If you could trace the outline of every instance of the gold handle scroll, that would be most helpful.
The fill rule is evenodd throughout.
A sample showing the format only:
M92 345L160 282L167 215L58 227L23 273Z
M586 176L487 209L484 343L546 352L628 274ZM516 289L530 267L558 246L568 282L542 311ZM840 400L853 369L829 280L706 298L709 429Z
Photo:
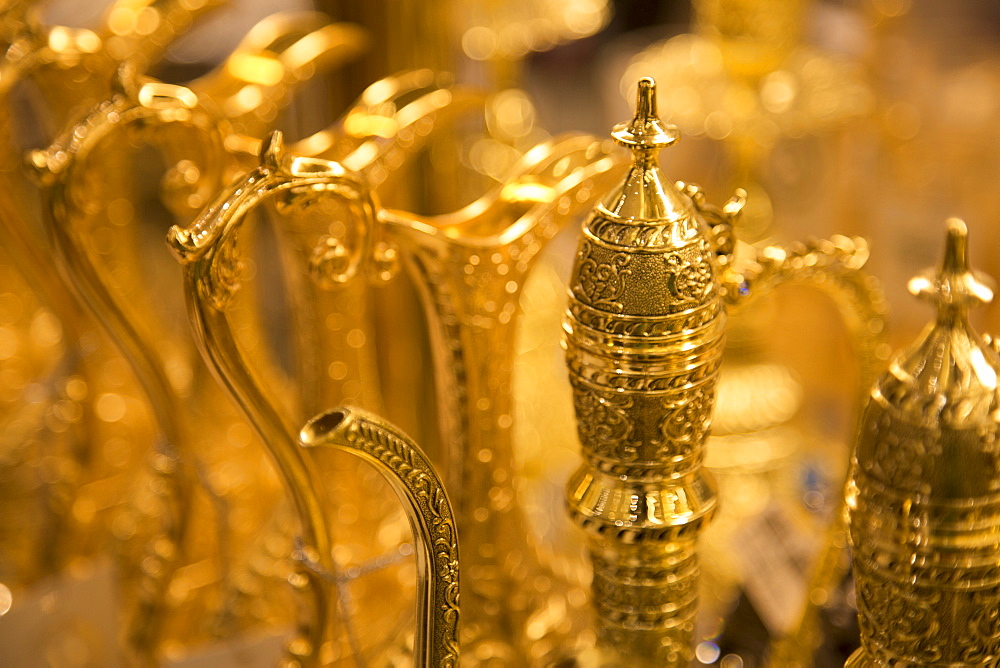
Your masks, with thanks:
M210 368L258 430L284 478L301 520L304 539L316 559L307 559L306 576L312 584L311 618L301 630L302 637L288 645L294 660L310 664L318 662L318 651L330 636L331 601L318 580L323 573L333 570L331 530L325 514L320 473L307 446L328 445L349 449L376 463L404 498L416 539L428 541L418 548L418 589L423 593L418 621L426 619L433 625L434 641L427 643L423 622L418 630L419 656L430 665L453 665L457 663L457 543L453 515L439 479L420 450L388 424L351 409L339 409L311 422L300 436L252 371L253 367L241 352L225 310L240 284L236 239L248 212L272 196L281 195L298 204L317 197L342 196L358 209L360 244L344 256L328 257L329 267L312 267L325 278L344 283L355 275L371 250L372 230L377 206L371 193L359 177L335 162L286 155L280 132L273 133L262 148L260 165L228 189L189 228L172 227L167 243L185 267L185 286L191 322L199 349ZM432 553L436 558L436 570L429 560Z
M139 611L131 623L130 639L139 652L152 655L165 611L167 589L181 554L180 546L188 528L192 483L198 476L185 450L188 436L175 395L156 351L151 348L126 312L127 308L109 287L109 281L88 252L88 240L79 223L89 215L85 182L87 173L117 135L129 127L147 129L176 124L199 136L197 144L204 152L200 179L193 185L192 195L199 196L218 185L222 169L222 137L214 120L194 94L186 88L138 79L132 66L121 67L114 97L100 104L46 149L32 152L28 158L43 187L45 225L54 238L58 265L65 270L71 285L108 332L132 366L147 395L163 435L157 444L156 472L165 482L163 496L169 499L170 509L160 533L171 549L157 550L150 545L148 557L158 566L144 572Z
M726 280L727 299L732 302L785 283L798 283L812 286L824 293L834 302L846 327L858 358L859 388L867 388L884 365L889 352L885 339L887 305L880 286L875 278L862 271L869 254L868 244L863 238L835 235L832 239L755 249L756 256L744 265L742 273L732 271ZM842 506L835 512L823 538L823 545L809 577L806 597L798 624L789 635L776 639L770 652L770 666L809 666L817 640L820 608L818 601L825 601L845 575L848 562L841 556L846 542L845 512ZM864 389L858 393L859 403L864 394Z

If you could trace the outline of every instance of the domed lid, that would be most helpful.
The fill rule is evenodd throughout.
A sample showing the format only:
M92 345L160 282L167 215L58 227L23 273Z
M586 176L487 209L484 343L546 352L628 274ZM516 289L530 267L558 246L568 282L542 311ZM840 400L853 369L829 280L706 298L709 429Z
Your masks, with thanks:
M896 486L934 497L963 497L984 493L1000 485L1000 460L991 454L1000 408L997 381L1000 357L968 323L968 308L992 301L995 284L989 277L969 269L967 227L960 219L950 219L947 224L947 240L944 259L939 269L925 271L909 282L909 292L936 305L937 316L912 347L899 354L873 389L856 456L862 469Z
M947 222L947 238L944 258L939 270L926 270L908 283L911 294L935 304L938 314L913 347L901 354L892 364L890 372L900 384L889 399L903 412L911 423L956 428L971 427L993 418L992 413L996 408L997 373L1000 368L1000 359L968 322L968 311L972 307L992 301L995 283L988 277L970 269L968 257L968 235L965 223L955 217Z
M638 84L636 112L634 118L629 122L616 125L611 133L615 141L633 152L633 164L623 184L611 192L598 209L599 214L626 223L655 223L672 222L695 215L690 200L667 178L658 165L656 154L659 150L673 144L679 140L681 134L675 126L662 123L657 114L656 89L654 80L648 77L640 80Z

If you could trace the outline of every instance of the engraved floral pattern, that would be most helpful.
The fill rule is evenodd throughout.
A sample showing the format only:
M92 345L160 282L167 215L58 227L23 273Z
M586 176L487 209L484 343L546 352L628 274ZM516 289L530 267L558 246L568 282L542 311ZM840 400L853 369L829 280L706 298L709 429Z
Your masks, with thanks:
M601 394L590 388L574 383L574 401L578 418L579 435L584 448L593 452L599 456L619 458L625 461L633 461L638 455L638 449L631 439L634 428L627 411L633 406L633 399L627 395L609 394Z
M714 390L697 390L688 400L674 406L665 412L659 423L659 431L666 441L662 443L658 457L667 457L690 454L694 447L704 442L711 424L712 410L714 403Z
M594 258L594 246L588 242L583 242L580 249L577 271L578 282L574 287L575 294L586 303L595 306L603 306L619 313L625 308L619 299L625 288L624 277L632 273L628 267L631 262L631 257L625 253L614 253L607 263Z
M430 638L433 665L452 668L458 664L459 586L459 560L457 534L454 516L442 484L431 465L414 445L392 431L377 418L368 418L355 410L345 434L337 439L338 446L351 448L372 458L383 466L401 482L417 513L421 516L424 533L418 538L429 543L428 550L433 556L430 596L433 602L429 623L432 634Z
M681 302L695 302L700 303L706 299L712 288L712 269L704 254L700 253L692 259L685 259L676 254L668 254L663 257L669 273L667 287L671 294Z
M910 665L997 665L1000 655L1000 568L996 564L988 534L1000 508L1000 497L978 498L974 506L947 505L948 527L938 527L932 517L943 518L946 507L927 495L926 477L944 454L941 430L901 421L876 401L868 405L858 451L858 468L853 477L858 490L851 513L851 531L860 618L866 650L871 658L891 666L903 661ZM959 535L967 546L959 553L942 549L942 540L954 541ZM878 542L871 539L878 535L889 537Z

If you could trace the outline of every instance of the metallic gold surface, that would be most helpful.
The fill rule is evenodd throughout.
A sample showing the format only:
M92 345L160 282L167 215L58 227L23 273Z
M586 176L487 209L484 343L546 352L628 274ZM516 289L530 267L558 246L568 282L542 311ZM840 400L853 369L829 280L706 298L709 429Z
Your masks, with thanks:
M606 0L530 3L517 0L366 2L348 10L382 25L367 32L308 11L265 18L225 61L169 63L163 52L214 0L114 0L94 28L44 25L39 1L0 0L0 614L0 664L20 644L51 665L272 662L345 666L460 665L476 666L759 666L828 668L819 640L843 662L854 600L848 592L848 509L864 645L847 666L1000 664L996 438L998 343L973 331L966 311L992 297L992 283L968 270L965 224L951 219L945 265L910 285L938 306L937 320L875 385L851 463L831 435L849 420L842 396L856 374L866 387L885 360L886 303L868 265L927 248L894 228L840 215L919 209L925 187L938 205L993 204L982 133L1000 108L1000 77L982 63L934 86L941 114L927 114L906 93L912 70L876 55L922 56L845 19L856 8L801 0L694 0L695 32L633 55L654 33L617 33L642 15L619 2L620 16L591 41L528 61L524 55L599 30L610 19ZM651 68L681 130L723 142L729 163L710 152L683 169L723 172L722 183L747 185L725 207L712 207L700 187L667 179L655 156L681 132L658 119L653 79L641 79L635 117L612 132L625 151L587 135L550 136L542 126L598 122L608 98L585 85L614 89L625 61L629 87ZM478 93L433 70L412 70L377 80L331 126L284 147L276 122L300 129L330 112L304 106L278 114L316 74L354 59L353 68L304 92L336 99L370 67L455 64L458 80L508 88ZM764 326L773 287L804 283L832 300L834 308L801 309L785 332ZM772 231L791 219L814 230L829 222L882 234L891 244L846 237L769 246ZM824 131L855 118L836 169L810 171L791 144L829 158ZM827 36L874 70L868 74L804 45L809 11ZM941 122L967 122L965 143L925 142L942 160L915 149ZM874 0L854 18L906 15L910 0ZM589 209L577 255L556 236ZM939 179L959 195L926 185L951 163L977 165L962 178ZM179 87L147 76L194 70L208 73ZM909 197L871 202L897 176ZM752 589L770 580L782 591L759 605ZM793 538L757 530L780 514ZM843 507L835 507L846 465L853 475ZM466 124L486 107L486 134ZM763 619L777 601L788 619ZM878 50L857 40L872 35L886 41ZM870 119L874 91L885 113ZM570 270L569 307L559 328Z
M999 358L995 348L969 325L968 309L992 301L996 283L969 267L966 224L955 218L948 220L944 259L938 270L929 270L909 281L910 293L935 305L937 317L911 347L897 356L872 389L858 436L847 493L850 534L863 646L849 659L847 666L995 666L1000 657L997 609L1000 604L1000 582L997 575L1000 528L997 512L998 469L996 452Z
M288 104L295 89L305 81L315 76L317 71L328 70L353 60L363 52L368 42L367 33L356 25L348 23L330 23L324 15L316 12L282 12L263 19L250 30L230 56L214 70L187 85L202 98L214 100L221 106L221 113L235 133L262 138L273 124L280 110Z
M343 123L298 142L295 148L309 154L339 154L365 177L361 182L339 165L314 158L285 157L275 138L260 149L262 165L239 180L190 229L174 228L169 241L187 268L190 313L203 355L256 426L284 476L303 525L307 570L312 586L303 591L313 604L299 639L289 643L289 652L305 663L333 659L329 648L344 638L342 628L353 625L341 593L342 569L333 558L333 548L344 549L343 540L335 545L333 535L346 530L335 518L362 503L362 496L371 491L348 481L336 481L336 476L357 475L341 467L320 464L307 455L308 465L302 464L292 427L296 419L288 410L288 402L258 381L261 365L246 359L229 304L243 261L236 240L246 213L276 194L283 223L277 236L287 263L289 285L295 286L298 355L303 372L297 375L302 399L290 402L309 411L325 400L362 400L379 405L377 379L369 370L372 345L358 345L375 334L363 311L366 278L378 279L386 269L373 245L377 233L368 187L384 182L441 119L467 106L472 99L460 89L448 90L427 70L377 81L347 113ZM333 240L329 221L320 218L328 234L317 236L298 220L316 206L324 193L349 194L353 202L362 204L360 210L342 212L351 222L350 234ZM454 631L439 630L429 665L438 665L454 652ZM438 554L430 535L414 530L414 539L428 544L418 544L418 568L425 569L421 554ZM378 544L386 527L372 521L363 541ZM350 498L329 499L327 478L336 482ZM358 662L375 634L368 633L363 645L349 649ZM416 656L423 656L424 628L418 625ZM349 393L347 382L358 386L361 378L363 388ZM426 587L426 571L418 575L419 587ZM333 330L331 317L348 323ZM355 540L363 540L356 525L351 529ZM335 588L323 578L324 573L335 579ZM384 607L366 605L373 612ZM426 613L418 619L436 618Z
M157 442L166 509L158 516L163 525L152 540L168 546L148 556L158 562L144 570L149 583L140 585L140 607L133 624L133 643L145 656L154 651L163 617L167 588L181 556L181 549L190 519L191 487L198 477L190 459L182 458L176 448L190 440L190 424L181 418L181 401L166 374L154 342L147 344L128 315L88 254L88 238L80 234L79 219L85 201L78 189L89 154L121 126L149 123L184 123L202 136L205 146L222 148L222 140L213 118L199 105L196 97L186 89L155 83L141 84L127 79L132 74L126 73L122 93L101 106L46 151L34 152L31 163L39 170L49 204L47 222L56 240L60 257L82 298L109 330L133 367L148 397L164 437ZM215 182L210 178L201 182L202 196L206 198L221 176L221 156L217 153L215 159Z
M748 191L748 203L736 234L754 247L740 246L735 263L738 272L766 257L762 248L796 229L807 229L811 235L825 225L850 226L853 221L830 217L837 207L810 195L795 203L778 185L776 164L792 145L811 147L817 163L797 165L798 178L820 178L834 158L819 141L870 113L874 106L870 86L861 67L843 54L818 49L807 41L808 20L818 4L803 0L772 2L768 0L694 0L692 31L646 47L634 57L620 84L623 94L639 74L653 74L669 93L663 112L685 132L720 142L731 180ZM753 486L763 488L750 504L726 505L706 544L706 568L715 587L705 602L705 619L727 615L749 582L738 551L731 549L732 536L744 522L770 506L789 516L799 516L812 539L821 535L826 543L812 568L801 622L792 628L772 622L767 625L775 644L770 653L775 664L808 663L811 643L817 639L816 618L820 611L813 603L844 577L847 560L841 553L845 541L837 512L833 516L836 527L826 530L803 508L801 482L805 460L824 459L823 474L843 479L848 449L802 419L817 403L783 359L775 359L769 328L777 325L768 304L759 302L731 315L728 342L707 464L719 476L721 499ZM800 283L792 274L834 301L838 316L817 327L846 327L851 347L856 354L857 396L861 397L886 358L884 298L878 285L862 269L869 251L863 240L852 254L809 277L812 265L807 256L787 263L780 282ZM827 176L828 196L833 203L837 192ZM800 184L799 197L810 188ZM757 503L756 514L747 509Z
M281 512L261 500L282 495L260 450L236 464L229 461L228 446L244 447L251 439L249 430L214 384L200 380L202 365L191 366L192 344L157 335L165 312L154 309L137 276L155 274L157 263L141 268L143 226L130 217L136 206L125 198L132 194L126 164L135 159L134 145L149 141L163 152L168 169L161 184L166 205L182 217L201 207L222 182L228 161L224 137L231 129L219 112L240 101L240 114L229 114L243 132L263 128L308 76L358 50L360 34L348 25L325 31L314 14L305 20L279 16L260 23L258 33L227 60L223 69L232 70L252 57L272 57L287 74L246 84L264 86L270 97L245 100L246 87L234 92L220 85L218 75L194 83L223 97L211 101L188 88L139 77L132 62L120 70L116 94L66 131L47 150L31 153L31 165L41 173L49 227L73 286L123 350L143 386L161 431L153 464L158 480L150 485L156 506L140 532L148 535L148 554L126 555L127 581L136 578L136 588L126 587L127 599L138 598L137 612L131 619L131 645L148 661L164 647L189 644L261 623L279 624L285 605L271 583L283 576L268 553L287 531L272 525ZM102 168L119 184L118 192L104 190ZM258 600L249 606L240 588L258 588ZM102 228L100 214L105 214L118 229ZM258 325L251 318L244 323L252 330ZM242 521L233 525L231 513L237 513ZM124 205L127 216L114 213ZM254 78L247 65L242 74ZM259 80L267 68L257 67Z
M348 527L339 519L349 512L369 514L380 505L363 499L369 492L356 469L302 460L292 427L300 410L310 411L327 400L380 404L377 379L370 370L374 331L363 310L366 280L385 280L387 251L377 249L374 210L369 188L385 182L442 119L467 107L476 98L459 88L448 89L430 72L423 70L388 78L372 85L337 125L298 142L295 148L309 154L341 154L343 162L359 170L358 176L337 164L310 157L286 157L277 135L258 150L251 141L244 150L261 153L261 166L240 178L189 228L174 227L169 242L186 267L189 311L202 355L255 425L283 475L303 526L307 572L313 586L301 588L312 605L299 637L287 646L297 661L324 663L346 653L361 662L364 655L387 649L369 646L382 634L367 632L359 645L343 591L344 569L334 557L355 541L379 546L393 531L384 517ZM275 392L265 365L247 356L232 305L243 267L252 260L237 245L237 239L253 232L244 225L247 213L273 198L281 223L276 233L294 306L296 354L301 368L293 384L278 383L289 392ZM331 222L322 206L329 195L348 195L348 210L337 213L350 222L350 231L334 239L329 233L345 225ZM363 615L371 623L399 610L388 600L385 606L368 604ZM435 657L448 658L447 632L434 640ZM422 554L434 552L430 542L418 550L418 567L423 568ZM380 642L403 649L405 643L389 635ZM339 487L346 498L329 498L331 484ZM347 631L350 647L339 649ZM415 540L430 538L415 530ZM348 382L361 389L349 391ZM424 573L417 580L425 587ZM352 541L343 539L349 529Z
M445 436L452 449L444 464L456 496L456 513L461 539L474 547L462 561L469 578L465 591L463 639L474 662L539 661L548 653L572 653L573 626L565 627L567 600L580 600L538 560L517 505L510 439L511 415L509 381L517 298L523 277L542 246L575 211L585 207L616 160L590 137L571 137L534 148L504 185L460 212L435 218L422 218L398 211L383 211L375 228L364 187L338 165L305 158L270 158L225 195L191 229L174 229L170 242L187 264L193 317L204 354L257 425L295 495L302 495L304 470L292 446L291 431L277 401L252 378L252 366L233 345L234 336L222 310L236 279L235 236L239 220L272 192L289 190L293 197L281 199L283 209L290 212L299 199L353 191L357 209L346 217L352 222L347 237L321 242L311 262L312 281L345 286L375 252L374 240L382 237L404 265L412 269L422 288L439 343L436 347ZM315 544L327 533L320 507L304 498L298 502L308 541ZM311 619L319 621L308 633L308 647L320 647L328 627L320 610L330 605L321 601ZM370 151L361 147L343 161L362 167ZM532 588L541 577L550 582L544 594ZM330 545L327 539L316 553L328 555ZM363 273L379 275L377 262ZM495 271L506 279L501 282L492 281Z
M733 235L744 200L741 192L722 209L709 206L697 186L667 181L653 159L653 151L676 142L679 132L656 117L652 79L642 79L634 121L615 127L614 138L634 151L633 166L622 186L610 194L586 223L571 282L570 307L565 326L567 355L585 464L571 479L567 490L572 517L588 531L594 568L594 596L605 646L636 660L647 659L679 665L691 657L698 569L694 538L716 511L717 495L711 479L701 470L722 359L725 308L789 280L814 284L834 298L859 346L857 353L868 374L878 364L881 347L876 334L885 326L877 288L860 270L868 256L865 241L844 237L798 245L757 248L734 242ZM740 456L759 459L764 454L739 452ZM745 402L753 398L736 396L729 401ZM739 261L732 260L738 245Z
M142 448L132 445L154 440L143 406L135 398L135 388L120 358L109 349L93 322L73 299L73 286L55 269L42 235L34 187L26 180L18 149L22 148L26 129L29 142L65 123L73 114L107 95L115 68L114 48L124 48L138 58L154 56L186 29L194 17L214 5L202 2L179 3L144 3L147 18L153 17L155 26L141 34L126 30L115 31L109 16L98 32L42 25L24 3L6 7L2 19L7 46L0 64L0 89L3 156L0 170L5 247L29 286L20 297L30 302L35 292L44 308L38 312L62 342L63 363L40 379L51 398L40 404L32 399L27 409L12 419L12 424L24 423L26 417L51 403L53 413L46 420L41 459L52 461L58 473L40 490L62 504L49 503L49 518L41 518L40 526L59 526L59 558L55 563L49 553L54 545L51 538L40 543L33 559L40 570L17 573L21 585L81 557L100 554L106 542L135 532L128 524L144 514L128 503L138 497L133 492L143 471ZM15 125L17 103L23 101L24 88L38 93L34 126ZM148 554L151 573L157 569L163 556L169 561L173 543L169 540L159 543L159 554ZM163 458L153 461L154 478L162 478L171 464ZM5 457L29 446L32 439L4 446ZM31 518L23 504L4 511ZM26 327L25 335L34 338L43 332L36 327ZM59 442L68 438L71 444L69 452L59 452ZM141 613L134 634L143 636ZM68 493L64 483L75 482L75 489ZM147 602L156 597L148 591L143 596ZM22 485L16 476L11 491ZM21 478L31 470L22 466ZM140 576L149 584L155 577ZM152 509L147 496L146 510Z
M234 238L249 210L268 197L286 192L292 197L317 197L326 191L350 197L361 210L360 218L373 224L376 208L366 187L336 163L313 159L286 157L279 132L261 149L261 165L224 193L189 227L171 229L169 243L186 267L185 280L191 320L198 345L214 372L254 424L286 482L301 524L302 537L314 563L325 572L337 572L332 553L332 537L319 490L318 471L308 463L290 419L254 379L252 366L246 361L233 335L226 308L240 285L240 266ZM300 626L299 637L288 644L290 659L310 665L318 663L321 649L330 639L333 619L338 616L336 602L314 568L305 572L312 586L301 585L311 608ZM356 254L342 268L345 280L356 272L362 255Z
M391 482L397 494L406 505L417 548L417 595L416 636L413 653L416 665L422 667L456 668L459 660L459 563L458 540L455 518L442 482L429 461L412 441L376 416L350 409L341 409L328 412L310 421L302 430L300 438L305 449L325 446L338 447L357 454L376 465Z
M686 665L692 658L699 567L695 549L697 535L716 512L717 496L714 481L702 466L721 361L725 323L719 258L732 252L732 225L744 203L738 193L718 218L707 219L693 200L667 180L656 162L656 152L680 138L676 128L662 124L656 114L655 84L650 78L639 81L636 115L631 123L618 125L611 136L633 151L633 164L623 184L609 194L585 223L571 283L569 311L565 322L567 358L585 463L571 478L566 489L571 516L587 533L594 570L593 594L598 613L599 635L605 647L633 660L672 666Z
M527 275L545 244L604 189L619 158L592 137L574 136L548 141L527 152L501 186L459 211L434 217L421 217L398 211L385 211L379 216L386 226L387 239L397 247L402 262L420 291L431 329L441 425L446 444L445 476L455 502L461 540L472 547L463 553L463 642L476 665L540 665L573 655L588 644L580 611L582 600L577 585L558 575L539 555L520 506L512 440L513 413L511 383L519 298Z
M12 427L12 438L2 446L12 462L35 446L53 463L52 481L37 488L49 511L30 522L37 528L19 532L4 554L20 583L27 583L82 554L88 554L108 536L113 513L127 500L129 481L137 472L136 458L124 442L150 439L142 408L132 400L135 392L127 378L113 372L120 361L73 298L73 289L56 270L46 246L33 185L26 177L20 150L66 122L76 110L107 96L116 60L108 54L112 41L135 51L137 39L151 38L144 51L151 55L150 46L164 47L213 3L156 3L144 9L156 19L156 29L145 35L114 34L107 21L96 31L42 25L32 2L7 3L0 12L4 51L0 65L0 211L6 231L2 241L7 257L3 268L21 275L7 280L8 298L25 305L20 321L12 322L22 350L48 340L46 360L34 360L31 370L12 368L8 370L25 379L21 386L37 380L44 389L41 397L28 397L27 405L8 402L5 423ZM17 545L50 531L55 532L37 542L37 552L24 563ZM26 98L37 103L32 109L33 121L25 128L22 110ZM34 515L19 504L2 513L28 519ZM102 419L97 403L104 396L104 417L121 415L112 420ZM27 483L21 475L7 488L12 491ZM109 457L117 464L106 466Z

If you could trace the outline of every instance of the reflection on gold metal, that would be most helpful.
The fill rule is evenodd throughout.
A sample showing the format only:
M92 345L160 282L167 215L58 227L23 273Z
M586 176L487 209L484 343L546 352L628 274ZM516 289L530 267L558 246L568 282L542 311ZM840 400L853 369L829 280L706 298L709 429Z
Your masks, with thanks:
M750 283L774 287L785 282L794 282L812 286L832 300L847 331L857 366L858 386L868 385L884 365L888 352L885 340L887 308L879 281L862 271L870 253L865 239L835 236L828 241L765 249L751 263ZM845 577L848 566L844 549L847 543L842 500L838 500L829 524L822 533L819 552L810 569L798 622L789 632L779 636L771 646L769 659L772 666L812 666L812 656L820 640L819 617L822 608Z
M260 432L302 514L308 548L299 549L304 564L316 567L307 574L315 586L304 590L314 604L300 640L289 643L289 651L305 660L329 661L349 654L359 661L372 652L404 648L405 644L394 637L385 615L399 615L399 606L370 604L353 617L342 591L355 542L380 546L393 536L392 518L379 518L380 503L363 497L373 493L357 470L329 464L318 467L319 486L301 491L303 472L317 467L297 465L293 426L300 420L295 413L321 411L324 401L360 403L368 408L381 408L378 379L373 370L374 330L367 307L366 279L383 280L392 273L391 253L374 245L372 204L334 214L352 222L347 233L333 239L331 232L345 229L338 219L331 223L323 193L345 194L353 187L352 201L367 201L367 188L388 182L440 122L482 100L459 87L449 88L444 78L423 69L374 82L338 124L298 142L294 149L308 155L336 156L360 172L356 178L338 165L310 157L282 158L274 139L259 148L255 139L239 139L240 152L263 155L264 164L241 178L191 229L173 228L171 244L188 269L190 310L202 353ZM295 331L290 337L298 363L293 386L278 382L295 401L269 390L275 383L256 381L270 371L253 350L247 351L239 335L240 321L224 289L240 276L237 267L252 261L237 245L237 237L254 236L244 223L245 214L270 199L281 221L276 233L294 308ZM357 638L356 624L384 623L385 633L367 631ZM342 519L360 513L371 518L363 525ZM340 486L339 498L327 499L330 484ZM309 502L311 493L323 495L323 502ZM335 580L335 588L324 582L324 573ZM317 182L301 182L312 173ZM391 549L410 549L409 543ZM200 229L214 232L200 237ZM318 187L330 180L330 189Z
M685 666L692 658L699 567L695 549L697 536L717 510L715 482L702 466L721 362L725 321L721 275L732 248L732 226L744 203L740 193L726 205L723 215L707 219L698 203L668 181L658 166L656 152L679 139L677 128L662 124L656 114L655 83L649 78L640 80L635 119L615 127L612 137L633 152L633 164L623 184L610 192L584 225L570 287L570 304L565 324L567 358L585 463L571 478L566 489L571 516L587 533L594 571L593 592L602 646L632 661L644 661L652 665Z
M969 324L968 309L992 301L996 283L969 268L966 225L958 219L949 219L943 264L937 271L929 270L909 282L909 292L936 305L937 315L915 344L898 356L872 389L858 435L847 496L862 645L845 665L854 667L904 665L994 666L1000 658L1000 632L997 612L1000 601L997 555L1000 550L997 485L1000 478L996 455L999 358L996 349Z
M310 12L266 18L219 68L183 87L143 77L175 37L218 0L117 0L94 29L42 25L31 0L0 0L0 103L31 104L39 114L25 163L16 107L0 109L0 575L0 617L16 614L24 588L55 572L79 577L93 556L115 553L122 593L124 659L145 665L183 657L194 645L268 630L286 642L286 665L445 665L497 665L681 665L719 660L695 638L695 615L743 583L735 569L707 579L723 541L705 545L710 532L748 516L727 512L727 482L740 477L756 503L779 500L798 441L792 423L802 395L790 370L763 358L768 335L749 296L803 281L832 298L844 319L865 384L884 359L885 306L877 285L862 272L870 251L861 238L766 246L772 209L755 179L774 142L831 126L868 109L871 97L852 69L800 46L808 0L696 0L697 32L644 53L643 73L670 61L661 91L684 129L729 143L736 177L759 195L713 208L697 186L667 181L654 154L680 135L657 118L653 80L641 80L636 117L613 131L634 162L623 184L610 191L623 152L588 136L542 139L533 104L517 85L519 58L564 39L589 35L608 19L606 1L476 3L465 9L460 49L489 64L500 92L488 100L427 69L374 82L337 123L284 149L279 133L263 138L299 83L363 50L365 33ZM910 289L938 303L938 319L875 385L860 433L847 495L864 644L847 665L995 665L999 660L995 454L998 347L971 330L966 311L994 291L968 268L965 225L953 219L943 268L913 281ZM524 411L513 391L512 368L536 363L514 347L522 311L539 307L524 285L557 231L610 190L584 225L563 328L583 461L566 488L569 509L590 549L597 625L590 624L582 564L545 554L527 521L513 439ZM846 510L830 526L807 592L802 624L775 644L768 661L783 668L808 665L818 634L818 612L845 572ZM417 214L469 193L439 149L462 145L463 159L499 184L467 207L441 215ZM401 268L408 272L427 321L377 309ZM430 365L385 343L429 338L437 396L392 380L398 366L420 381ZM486 102L488 138L469 138L442 125ZM394 15L392 33L403 33L410 17L448 17L447 4L417 2ZM525 449L555 451L545 429L573 419L567 415L533 424ZM378 51L441 56L446 43L376 43ZM554 373L534 368L536 412L548 411ZM885 115L899 139L919 125L903 103ZM419 426L426 454L396 426L398 409ZM69 658L101 650L70 629L52 643L87 645ZM907 11L909 0L870 3L885 17ZM409 164L419 148L442 135L423 166ZM172 263L153 227L171 225ZM32 170L42 183L40 211L24 174ZM408 32L446 34L444 22ZM558 550L571 554L580 543L560 537ZM546 291L562 279L544 265ZM182 297L196 333L189 340ZM127 357L106 345L109 332Z
M545 654L573 650L555 642L555 632L568 643L586 642L564 627L568 593L564 584L538 562L517 505L510 438L512 415L509 381L517 300L523 279L544 243L601 189L602 179L617 162L591 137L570 137L531 150L506 184L461 211L429 219L398 211L380 213L379 229L372 229L363 207L347 217L358 222L348 229L349 238L326 240L313 259L313 279L349 285L362 260L375 254L374 238L384 238L389 246L381 256L398 255L423 290L427 309L440 344L435 349L446 441L449 445L446 465L463 542L476 547L466 553L465 619L463 635L476 661L542 661ZM197 276L196 308L196 330L204 334L203 350L260 429L272 451L291 441L275 406L247 375L245 360L236 357L223 315L205 305L223 306L218 290L207 290L205 285L230 286L233 251L216 249L214 261L191 264L189 276ZM409 128L419 113L428 114L452 98L444 90L426 95L426 104L384 116L380 128L393 124L413 140ZM342 160L379 180L384 161L369 162L379 153L380 133L374 133L373 143L361 145ZM222 207L237 214L258 202L261 185L253 172L239 187L236 201L220 203L206 216L219 215ZM173 232L173 243L187 263L196 259L188 247L200 244L202 226ZM283 464L290 487L297 491L301 476L293 472L295 458L286 447L274 457ZM317 161L289 158L305 175ZM304 147L317 150L319 137L303 142ZM534 588L543 577L549 584L544 594ZM281 204L287 210L301 197ZM349 112L347 118L358 118L361 110ZM283 172L272 167L273 179ZM300 501L300 513L309 507Z

